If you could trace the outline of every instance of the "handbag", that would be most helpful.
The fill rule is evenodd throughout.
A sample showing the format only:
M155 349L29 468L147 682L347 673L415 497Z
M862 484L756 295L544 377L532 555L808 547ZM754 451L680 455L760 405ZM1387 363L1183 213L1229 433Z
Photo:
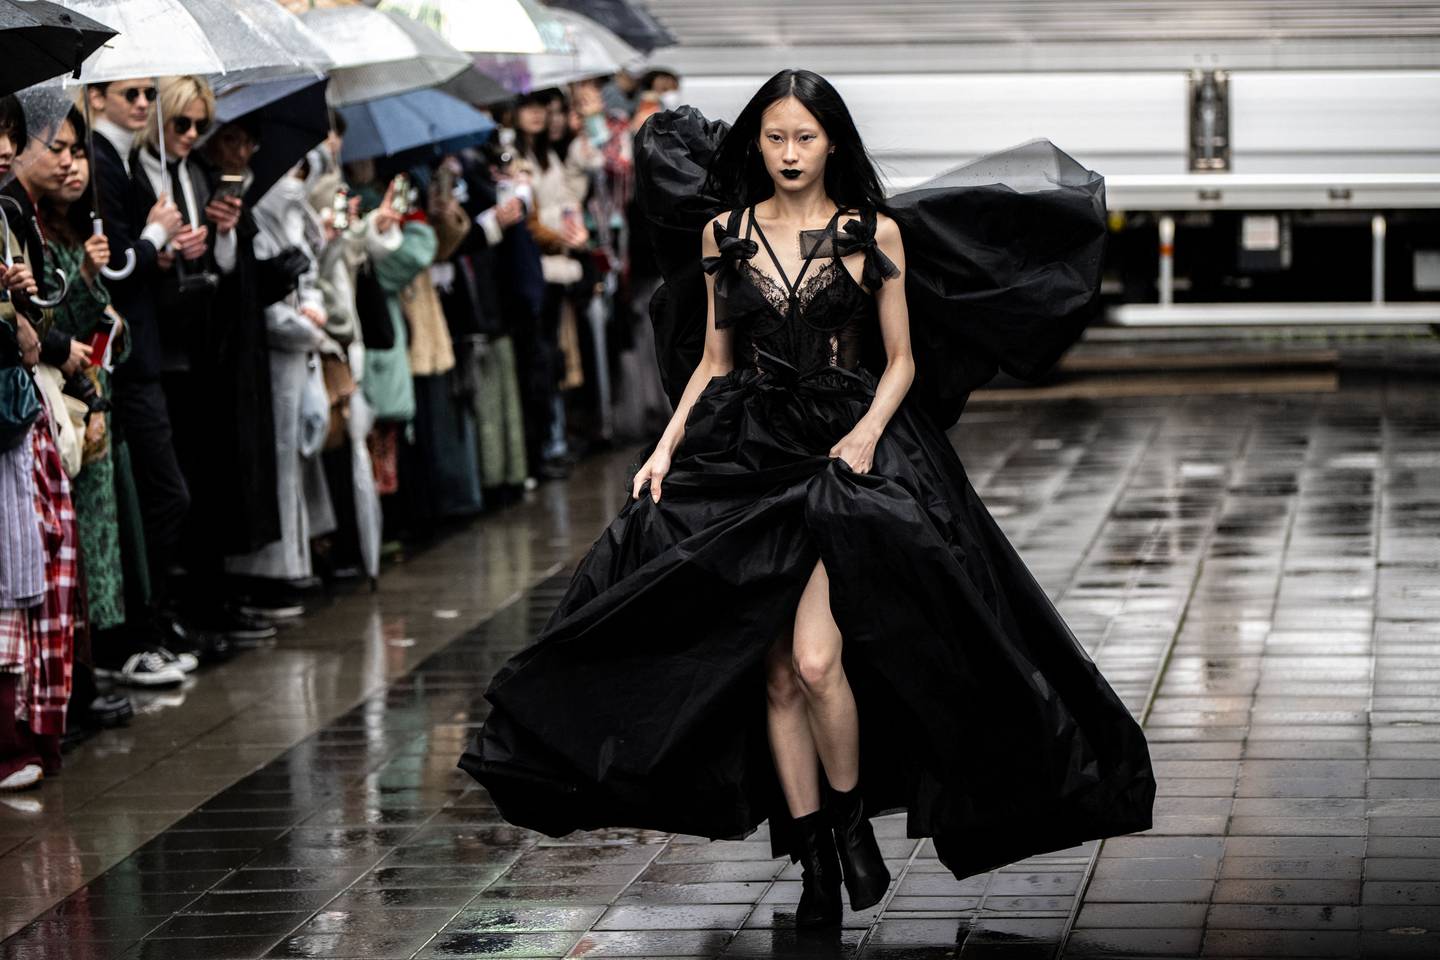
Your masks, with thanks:
M327 452L342 447L348 438L351 399L358 387L347 359L326 353L321 356L321 370L329 402L329 417L328 428L322 449Z
M39 417L41 402L32 374L21 364L17 330L8 318L0 318L0 452L7 452L18 446L28 437L29 431Z

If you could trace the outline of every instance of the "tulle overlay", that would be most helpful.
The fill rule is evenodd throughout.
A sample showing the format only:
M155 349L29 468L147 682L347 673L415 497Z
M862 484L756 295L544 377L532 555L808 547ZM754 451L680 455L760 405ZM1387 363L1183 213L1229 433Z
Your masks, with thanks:
M766 731L765 653L793 625L797 601L818 559L830 575L830 607L843 636L843 664L859 705L862 789L868 814L906 810L909 835L933 837L940 859L961 877L1030 855L1149 827L1155 786L1143 735L978 499L935 417L946 410L908 397L883 432L870 471L861 475L827 453L869 409L878 377L867 365L819 363L795 342L827 343L837 312L874 326L873 298L844 274L839 256L864 251L860 242L839 243L814 316L795 310L787 337L775 339L778 316L740 269L754 247L732 242L725 262L708 265L728 294L738 342L736 370L710 381L692 408L658 504L645 491L625 504L582 561L556 611L536 642L501 669L486 692L492 711L460 765L487 787L506 820L556 836L578 829L633 826L718 838L743 837L768 820L775 854L791 853L791 824L773 767ZM885 282L882 262L867 258L865 286ZM698 266L698 226L688 249ZM906 261L916 262L907 232Z

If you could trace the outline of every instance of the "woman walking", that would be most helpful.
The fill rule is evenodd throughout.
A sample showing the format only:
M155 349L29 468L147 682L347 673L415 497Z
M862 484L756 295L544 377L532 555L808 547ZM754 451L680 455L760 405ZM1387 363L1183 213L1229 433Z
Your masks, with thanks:
M494 709L461 764L486 786L506 819L554 835L597 826L636 826L719 838L744 836L768 819L773 850L803 864L798 925L838 924L842 882L854 911L882 899L890 879L867 817L905 809L910 837L932 836L938 856L957 876L1149 825L1154 784L1143 735L976 496L944 432L971 388L995 370L1041 367L1072 341L1096 295L1105 216L1096 178L1048 145L1008 157L1010 173L1044 186L1018 185L980 171L887 201L844 102L822 76L787 69L766 82L729 129L686 110L656 114L636 142L641 192L668 282L654 307L672 388L684 379L672 421L634 478L630 500L585 557L540 640L503 667L486 694ZM671 235L703 225L703 259L678 251Z

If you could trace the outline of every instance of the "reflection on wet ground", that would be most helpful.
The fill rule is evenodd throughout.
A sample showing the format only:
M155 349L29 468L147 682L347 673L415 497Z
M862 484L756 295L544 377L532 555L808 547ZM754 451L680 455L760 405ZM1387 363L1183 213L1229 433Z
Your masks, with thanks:
M535 632L557 600L568 567L620 504L631 451L590 462L571 481L543 486L531 502L468 528L389 575L380 595L341 599L269 647L200 677L196 686L70 756L65 774L39 792L0 801L0 916L4 958L503 957L754 957L1440 956L1440 398L1430 379L1345 377L1334 394L1211 396L975 404L953 436L977 487L1118 691L1146 724L1161 786L1153 831L1033 859L959 882L893 817L876 823L896 880L886 900L827 938L799 937L790 927L799 873L769 856L764 834L722 844L627 829L548 839L508 826L453 763L481 716L484 680Z

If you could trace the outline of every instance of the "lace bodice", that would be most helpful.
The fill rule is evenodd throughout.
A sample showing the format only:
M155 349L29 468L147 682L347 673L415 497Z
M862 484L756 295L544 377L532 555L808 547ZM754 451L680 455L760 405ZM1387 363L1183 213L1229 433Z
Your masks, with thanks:
M715 307L717 327L735 329L734 353L737 366L765 367L767 355L806 373L834 366L853 371L859 366L871 340L878 339L878 321L874 296L852 277L842 258L862 251L866 257L865 280L872 289L899 272L874 244L874 212L847 223L844 237L835 229L844 211L838 210L823 230L801 233L801 248L808 251L796 279L790 280L754 215L754 207L732 213L725 228L715 227L720 256L706 259L704 269L716 275ZM780 280L750 262L763 247ZM746 224L743 238L738 234L742 217Z

